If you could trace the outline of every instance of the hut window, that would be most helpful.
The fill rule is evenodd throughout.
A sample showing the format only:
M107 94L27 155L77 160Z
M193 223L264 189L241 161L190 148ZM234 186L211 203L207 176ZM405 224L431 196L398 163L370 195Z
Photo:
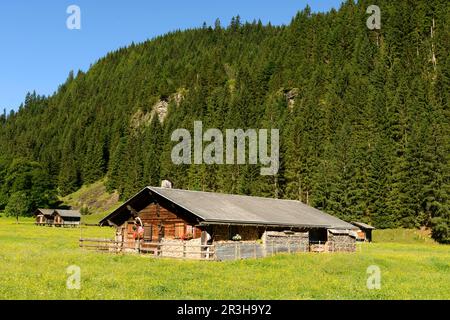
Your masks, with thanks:
M229 240L232 240L234 236L238 234L238 227L236 226L229 226L229 230L228 228L229 233L228 238L229 236Z
M175 226L175 238L178 239L183 238L184 236L184 223L176 223Z

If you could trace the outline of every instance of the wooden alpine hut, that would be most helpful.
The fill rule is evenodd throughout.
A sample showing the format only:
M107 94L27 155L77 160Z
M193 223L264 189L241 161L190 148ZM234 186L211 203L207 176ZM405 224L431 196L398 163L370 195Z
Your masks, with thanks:
M41 226L45 225L49 225L53 224L53 216L54 210L52 209L37 209L34 213L36 226L37 225L41 225Z
M358 228L360 230L357 230L357 240L359 241L372 242L372 231L376 228L372 226L365 223L353 221L350 223L352 224Z
M342 251L355 252L355 226L298 201L227 194L154 187L146 187L99 222L103 226L112 226L116 228L115 249L121 251L136 251L150 253L159 256L202 258L221 260L240 258L260 257L280 252L316 251L321 252Z

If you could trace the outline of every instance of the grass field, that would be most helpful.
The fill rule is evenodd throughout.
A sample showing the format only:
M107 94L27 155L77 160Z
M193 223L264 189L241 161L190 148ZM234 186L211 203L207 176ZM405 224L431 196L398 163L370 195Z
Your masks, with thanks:
M155 259L134 255L118 255L89 252L77 247L81 229L64 229L34 226L31 220L23 220L17 225L13 219L0 217L0 299L450 299L450 246L438 245L412 230L376 231L374 235L375 243L362 245L357 253L316 254L308 253L276 256L263 259L226 262L204 262ZM81 290L70 290L66 289L67 267L74 265L81 267ZM377 265L381 271L381 289L369 290L366 285L367 277L366 269L371 265ZM113 230L108 228L89 227L83 229L83 237L112 237ZM400 243L396 243L395 234L400 234Z

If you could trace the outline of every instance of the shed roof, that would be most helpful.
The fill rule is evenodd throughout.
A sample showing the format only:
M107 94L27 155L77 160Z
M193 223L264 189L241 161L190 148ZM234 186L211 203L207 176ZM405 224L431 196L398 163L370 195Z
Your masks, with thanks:
M58 213L61 217L72 218L81 218L81 213L77 210L68 210L54 209L55 213Z
M317 227L343 229L356 229L353 225L305 204L299 201L227 194L152 187L146 187L139 193L102 220L100 224L102 225L115 216L128 211L126 207L130 204L138 211L153 201L152 199L161 197L173 204L196 216L200 220L199 224L239 224L296 227Z
M34 213L35 217L36 216L40 214L44 215L45 216L50 216L54 213L54 209L39 209L41 208L37 209Z
M328 232L335 235L348 235L352 237L357 238L357 234L356 230L352 230L334 229L328 229Z
M363 229L367 229L372 230L376 228L372 226L361 222L357 222L353 221L350 223L352 224Z

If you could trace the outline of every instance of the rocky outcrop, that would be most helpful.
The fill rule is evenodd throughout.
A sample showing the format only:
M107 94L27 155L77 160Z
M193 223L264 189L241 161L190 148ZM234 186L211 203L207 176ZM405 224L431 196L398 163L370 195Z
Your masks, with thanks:
M187 241L172 239L162 239L160 248L161 252L161 256L166 257L184 258L191 259L202 259L201 239L194 239Z
M163 123L167 117L169 104L173 101L178 107L184 98L185 94L185 90L181 89L180 91L172 95L168 98L161 99L156 102L152 107L150 112L146 112L139 108L131 118L130 123L130 128L137 130L141 128L144 128L150 124L154 116L156 115L161 123Z
M152 111L152 118L155 113L157 115L160 122L163 123L167 115L168 110L169 102L164 100L160 100L153 106Z
M137 129L145 127L150 124L152 115L150 114L152 113L145 113L142 109L138 109L136 113L131 117L130 123L130 127L133 129L137 130Z

